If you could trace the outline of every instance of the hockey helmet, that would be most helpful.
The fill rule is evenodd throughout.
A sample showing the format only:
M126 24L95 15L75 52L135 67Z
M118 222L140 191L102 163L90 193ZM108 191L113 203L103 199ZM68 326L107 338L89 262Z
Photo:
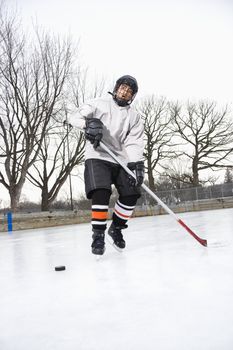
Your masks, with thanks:
M131 104L135 97L138 91L138 85L137 80L133 77L129 75L124 75L117 80L113 91L113 98L119 106L126 106ZM117 92L121 84L124 84L128 86L132 89L132 98L128 101L121 99L117 98Z

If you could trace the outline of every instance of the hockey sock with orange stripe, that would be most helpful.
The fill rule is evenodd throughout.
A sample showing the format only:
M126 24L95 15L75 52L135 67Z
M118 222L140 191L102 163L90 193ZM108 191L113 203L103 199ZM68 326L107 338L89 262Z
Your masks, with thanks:
M131 217L137 201L138 196L132 196L122 197L120 196L115 205L114 212L112 217L114 225L117 226L124 226L130 217Z
M104 189L94 190L92 197L92 221L91 221L93 229L104 230L106 230L107 223L108 211L110 195L110 191Z

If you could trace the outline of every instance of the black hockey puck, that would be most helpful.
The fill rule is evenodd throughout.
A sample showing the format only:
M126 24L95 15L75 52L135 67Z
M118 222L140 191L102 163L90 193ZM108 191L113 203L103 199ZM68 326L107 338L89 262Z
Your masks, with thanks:
M55 271L62 271L66 269L66 267L64 266L56 266L55 269Z

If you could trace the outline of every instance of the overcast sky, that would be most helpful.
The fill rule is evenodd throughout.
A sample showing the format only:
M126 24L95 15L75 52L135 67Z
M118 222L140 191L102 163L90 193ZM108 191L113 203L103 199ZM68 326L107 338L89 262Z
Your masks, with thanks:
M170 99L185 101L204 99L215 100L220 103L228 103L232 106L233 98L233 6L233 0L95 0L5 0L9 8L17 9L22 18L25 27L29 32L35 22L46 30L65 35L70 34L75 42L80 40L80 55L83 65L88 66L92 77L104 77L110 82L124 74L131 74L137 78L139 85L139 97L153 93L158 96L163 95ZM26 185L22 193L30 193L31 188ZM60 194L67 193L65 188Z
M174 99L212 99L222 102L232 102L233 63L233 0L100 0L8 0L7 4L17 7L23 18L23 23L30 28L32 22L36 20L39 25L56 33L71 34L74 40L80 39L81 58L84 64L89 66L92 76L104 77L110 81L124 74L131 74L137 78L140 89L139 96L152 93Z

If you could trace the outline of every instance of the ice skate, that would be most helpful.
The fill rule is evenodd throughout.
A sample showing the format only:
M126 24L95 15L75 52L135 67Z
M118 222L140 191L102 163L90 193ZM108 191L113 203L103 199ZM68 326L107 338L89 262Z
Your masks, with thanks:
M104 254L105 250L105 244L104 240L105 236L104 231L102 230L93 229L93 233L92 237L93 241L91 246L92 250L92 253L99 256Z
M118 251L122 252L126 245L121 230L126 228L129 226L125 225L119 226L115 226L113 222L109 228L108 233L108 240Z

